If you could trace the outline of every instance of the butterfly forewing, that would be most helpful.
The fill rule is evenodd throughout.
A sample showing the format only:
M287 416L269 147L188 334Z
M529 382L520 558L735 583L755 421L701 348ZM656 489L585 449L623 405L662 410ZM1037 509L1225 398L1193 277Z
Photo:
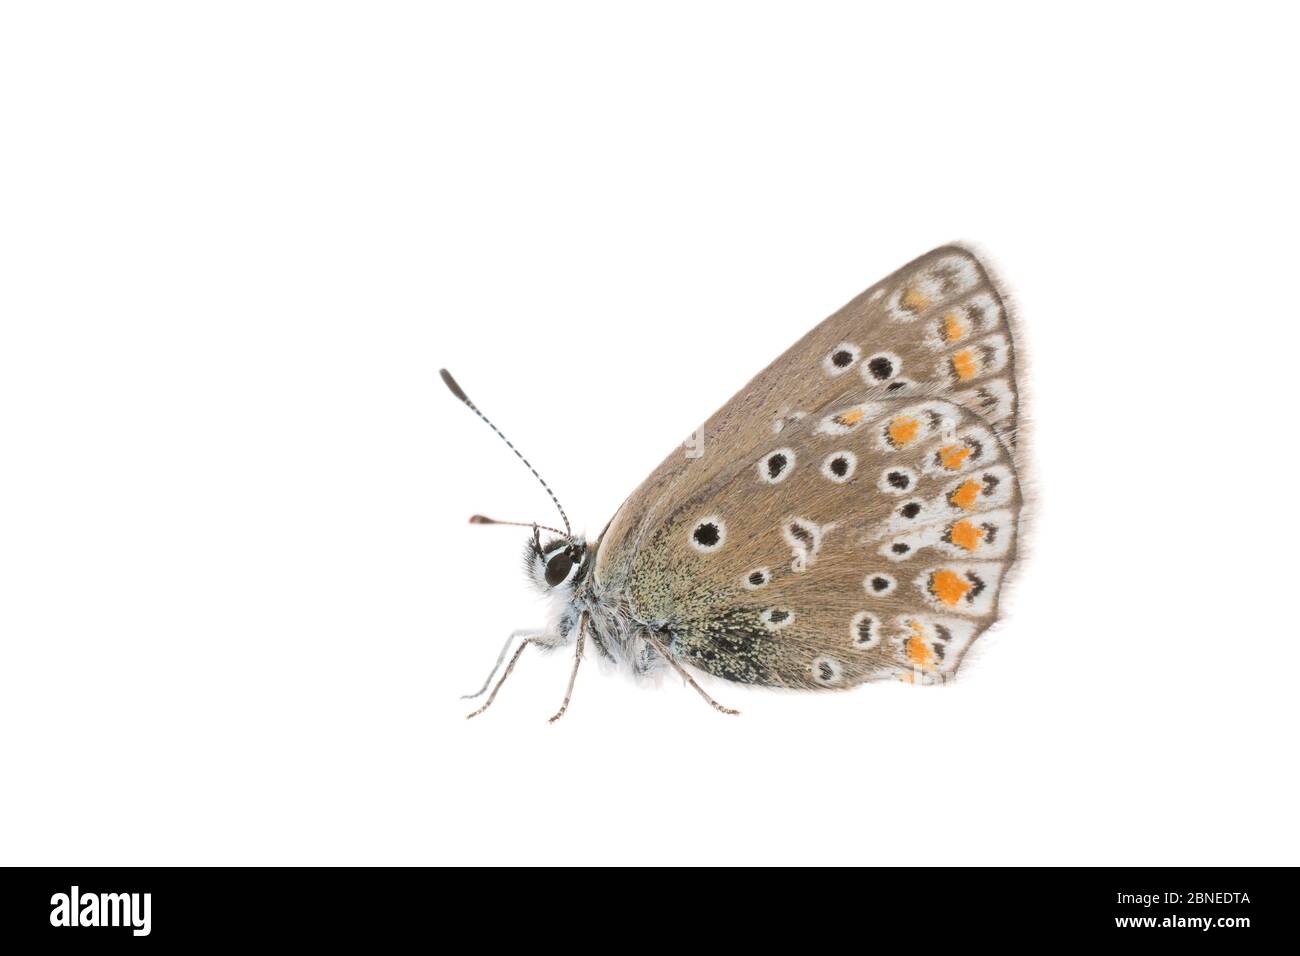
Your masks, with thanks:
M1001 580L1013 560L1020 503L1013 452L1017 410L1013 345L1004 302L983 266L966 249L946 247L930 253L863 293L795 344L706 422L688 448L669 456L619 510L599 543L595 573L600 588L623 597L636 620L671 637L670 649L686 662L729 680L778 686L841 687L884 676L931 679L954 671L971 642L996 618Z

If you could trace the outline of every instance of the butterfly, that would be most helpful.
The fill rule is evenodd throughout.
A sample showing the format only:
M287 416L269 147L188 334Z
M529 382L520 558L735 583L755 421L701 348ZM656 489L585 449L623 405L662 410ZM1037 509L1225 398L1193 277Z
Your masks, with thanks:
M953 675L974 641L997 619L1001 585L1015 559L1021 504L1016 448L1019 407L1015 348L1007 304L988 268L968 248L938 247L869 288L796 342L713 415L630 495L594 542L574 534L560 502L533 468L563 518L564 531L534 524L523 555L529 579L554 602L546 629L511 634L477 697L487 691L515 639L519 644L477 715L488 708L526 650L574 645L573 666L558 718L566 712L587 644L600 656L643 675L669 666L720 712L738 713L716 702L691 675L693 670L739 684L808 689L842 689L882 678L934 684ZM452 392L496 430L445 369L440 374ZM522 524L474 516L477 523Z

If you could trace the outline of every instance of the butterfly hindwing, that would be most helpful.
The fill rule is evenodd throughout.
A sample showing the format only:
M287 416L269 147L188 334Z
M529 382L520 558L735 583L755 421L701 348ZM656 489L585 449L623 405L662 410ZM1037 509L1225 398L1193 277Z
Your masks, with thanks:
M1017 410L1013 347L1004 304L983 266L966 250L950 246L930 253L862 294L799 341L704 424L692 449L671 455L624 504L600 540L595 571L602 588L621 593L636 620L671 637L671 650L683 661L729 680L778 686L839 687L894 674L931 678L953 671L970 644L996 617L1000 581L1013 560L1020 501L1012 455Z
M654 530L635 560L627 594L640 619L662 625L672 636L672 648L685 661L731 681L790 687L835 687L911 671L937 676L953 670L971 641L995 618L1001 577L1014 557L1019 496L1006 447L977 415L947 400L886 398L870 404L848 434L829 433L821 426L863 406L839 403L827 406L769 442L769 447L686 500Z

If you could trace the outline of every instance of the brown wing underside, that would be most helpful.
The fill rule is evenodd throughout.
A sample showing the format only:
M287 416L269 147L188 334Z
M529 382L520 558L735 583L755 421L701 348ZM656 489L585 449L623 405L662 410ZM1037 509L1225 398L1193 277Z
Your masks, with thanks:
M673 633L673 650L685 661L731 680L783 686L836 687L894 673L938 675L952 671L971 642L996 616L998 585L1015 552L1015 526L1020 504L1012 456L1017 410L1013 347L1004 304L983 266L966 250L948 247L934 251L863 293L796 343L704 424L698 458L680 450L667 458L622 507L600 540L595 573L601 588L624 595L638 620Z

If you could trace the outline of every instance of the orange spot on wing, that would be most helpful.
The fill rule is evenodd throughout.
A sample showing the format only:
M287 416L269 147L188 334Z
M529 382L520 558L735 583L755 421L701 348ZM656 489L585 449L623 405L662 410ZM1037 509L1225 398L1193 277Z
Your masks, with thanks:
M893 419L888 425L887 432L890 442L896 446L905 445L915 439L919 430L919 420L908 416L900 416Z
M834 421L837 425L844 426L850 426L856 424L863 418L864 414L863 409L855 408L839 414L835 416Z
M968 479L956 488L949 496L949 501L955 506L969 510L975 506L980 490L980 483L973 479Z
M911 312L918 313L924 310L930 303L930 298L914 287L909 287L904 292L900 299L900 303L903 307Z
M952 470L957 470L971 453L971 449L965 445L948 445L940 448L939 453L940 462L945 469Z
M927 669L933 664L934 658L933 652L923 640L914 637L907 640L907 658L922 669Z
M984 537L986 533L984 529L967 520L963 519L953 523L949 535L951 542L968 551L973 551Z
M910 626L914 634L905 641L905 649L908 659L914 664L922 669L928 669L934 663L935 657L933 651L923 639L924 632L919 622L911 621Z
M971 590L972 585L956 572L949 569L943 569L932 573L929 583L929 589L934 596L943 603L950 606L955 605Z
M954 373L959 380L966 380L978 373L978 364L972 349L963 349L953 354L951 362Z
M942 339L946 342L954 342L963 337L966 331L966 327L957 312L949 312L943 316L941 330Z

